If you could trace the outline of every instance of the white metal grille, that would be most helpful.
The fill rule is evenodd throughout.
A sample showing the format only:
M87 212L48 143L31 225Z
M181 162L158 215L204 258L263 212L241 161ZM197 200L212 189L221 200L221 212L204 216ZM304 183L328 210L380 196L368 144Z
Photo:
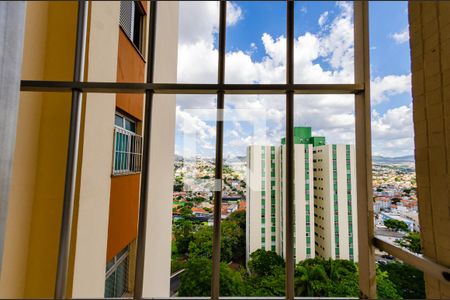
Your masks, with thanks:
M121 1L120 4L120 25L128 37L132 40L133 40L134 30L134 20L136 5L134 1Z
M114 147L113 170L113 175L122 175L141 172L142 166L142 137L132 132L122 128L115 126L114 129Z

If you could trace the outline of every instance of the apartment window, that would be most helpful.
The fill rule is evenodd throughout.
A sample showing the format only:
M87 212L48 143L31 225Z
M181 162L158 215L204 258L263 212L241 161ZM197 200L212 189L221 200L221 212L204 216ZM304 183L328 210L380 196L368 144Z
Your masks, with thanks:
M143 47L143 24L145 14L143 9L141 6L140 1L121 1L120 6L120 25L123 30L127 36L139 52L142 53Z
M138 173L142 170L142 137L136 133L136 122L133 120L118 113L115 115L114 138L114 146L113 169L113 175L124 175Z
M121 297L127 292L128 288L128 278L129 256L129 247L127 246L108 262L107 261L106 269L105 292L104 297L106 298Z
M355 167L362 171L362 178L368 171L361 168L371 159L367 154L364 147L370 147L370 139L365 138L370 129L366 129L366 122L370 117L370 105L369 94L365 92L365 87L369 85L369 66L364 58L368 58L370 48L365 44L368 37L368 3L357 0L354 4L355 34L354 42L355 64L355 83L345 84L295 85L293 75L289 75L285 84L273 85L247 85L231 86L223 81L208 85L199 85L192 89L193 94L217 93L220 104L224 101L224 93L231 91L238 94L286 94L287 105L286 109L287 131L292 133L294 114L293 95L306 92L313 93L332 94L338 92L344 94L354 94L356 106L355 113L356 117L355 126L361 134L357 135L356 140L358 163ZM21 90L34 92L70 91L75 95L91 92L102 92L117 93L121 92L123 87L117 83L108 82L99 87L76 77L77 86L69 85L63 87L50 81L22 81ZM122 28L138 49L142 49L142 25L143 14L139 2L135 1L130 2L121 1L120 22ZM148 68L147 81L146 87L129 85L128 90L138 93L146 93L150 99L150 95L171 92L179 95L187 90L185 85L177 83L171 83L170 88L163 86L155 88L153 81L153 68ZM369 260L375 260L370 252L367 258L360 262L361 293L370 298L375 298L374 289L369 288L375 283L369 267ZM291 33L286 35L286 47L289 51L286 56L286 70L293 71L294 54L293 47L294 43L293 26L294 3L290 0L287 5L288 15L287 25ZM220 42L226 31L226 20L221 18L218 33L219 46L218 48L219 62L218 71L225 71L225 43ZM212 298L217 299L219 295L218 275L220 270L220 264L213 264L212 272L218 280L212 282ZM286 296L293 299L294 283L293 272L287 272L286 277ZM372 236L371 227L366 223L373 220L360 219L359 222L361 237ZM155 18L150 18L149 30L150 35L149 45L157 45L159 41L155 40L156 26ZM64 215L63 224L68 224L72 219L72 208L68 205ZM82 42L84 37L81 33L76 40L77 57L83 49ZM74 146L70 146L70 151L68 164L73 167L69 161L76 161L77 155ZM358 177L358 188L363 195L371 185L360 182ZM285 230L286 236L293 238L293 227L289 223ZM86 63L81 59L77 59L75 67L84 69ZM156 16L157 2L152 0L150 12ZM67 191L73 190L74 183L67 179L65 183ZM154 52L149 51L147 63L154 64ZM147 225L143 222L139 227L139 238L145 240L142 227ZM71 133L80 124L80 120L76 120L70 127ZM226 12L226 1L220 1L221 12ZM286 266L290 270L294 268L292 256ZM367 207L361 205L357 207L359 212L368 212ZM139 270L136 282L142 282L143 272ZM59 265L67 263L64 254L58 261ZM293 151L292 144L287 144L286 149L289 154ZM148 180L140 182L144 190L148 187ZM361 240L361 250L368 245L367 240ZM223 141L217 139L218 148L223 148ZM292 184L294 178L290 175L285 179ZM383 246L383 242L375 239L376 246ZM220 239L215 235L213 241L220 244ZM64 236L70 242L70 230ZM293 250L293 245L289 242L285 247ZM76 145L73 141L77 141L78 137L75 134L71 144ZM84 8L84 1L79 1L79 7ZM292 217L294 211L290 210L286 213ZM137 286L138 294L142 291L142 286ZM215 220L215 226L220 223L220 218ZM57 286L61 287L66 284L65 280ZM81 23L83 15L79 14L78 19ZM221 165L223 160L217 159L217 164ZM82 29L86 30L86 24L82 24ZM140 211L145 217L148 212ZM293 199L286 199L292 204ZM64 250L69 247L59 247ZM138 253L143 249L138 247ZM67 197L69 201L74 197ZM322 149L316 152L323 153Z

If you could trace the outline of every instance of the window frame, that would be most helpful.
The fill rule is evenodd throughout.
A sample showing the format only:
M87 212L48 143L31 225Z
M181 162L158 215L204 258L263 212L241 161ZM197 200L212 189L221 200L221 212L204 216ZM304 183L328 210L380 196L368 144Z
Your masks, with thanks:
M146 83L88 82L83 81L83 71L85 67L85 59L88 6L87 1L78 1L76 45L73 81L52 81L22 80L20 90L31 92L56 92L67 91L72 92L73 104L71 110L70 133L64 199L63 216L57 266L55 293L55 298L64 298L67 284L67 276L73 208L75 179L78 174L76 166L81 118L79 112L81 108L82 93L138 93L145 94L146 103L151 103L155 94L217 94L216 159L215 180L220 183L222 179L223 121L224 94L286 94L286 194L284 198L286 205L286 277L286 299L294 299L294 287L293 194L293 111L295 94L355 94L356 170L358 233L358 247L360 278L359 286L361 298L376 298L376 291L374 246L393 255L438 279L448 282L450 277L449 269L426 258L418 256L382 240L374 236L373 223L371 152L369 41L368 21L369 5L367 1L354 1L354 50L355 82L351 84L293 84L294 0L287 0L286 43L287 41L286 84L224 84L225 66L226 0L220 0L219 41L218 80L216 84L154 83L157 1L151 1L147 40L142 37L142 42L147 41L147 79ZM145 105L143 139L143 164L141 185L134 298L142 299L145 247L145 235L148 201L147 197L151 119L151 105ZM220 239L220 210L215 210L213 237L213 257L211 299L219 299ZM221 188L215 191L214 204L220 206L222 195ZM142 35L146 34L143 26Z

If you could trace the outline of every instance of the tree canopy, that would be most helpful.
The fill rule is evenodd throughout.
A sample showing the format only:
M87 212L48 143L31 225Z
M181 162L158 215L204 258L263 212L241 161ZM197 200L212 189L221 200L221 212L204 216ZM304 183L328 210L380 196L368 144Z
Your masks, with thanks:
M384 224L386 227L395 231L408 231L408 226L404 221L393 219L388 219L384 221Z
M395 243L402 247L403 247L417 254L421 254L422 250L420 238L420 233L418 232L408 232L407 234L400 239L396 239Z
M407 264L396 262L378 266L380 270L387 272L390 281L394 282L398 293L402 298L407 299L426 299L425 289L425 285L423 276L423 272Z
M186 270L181 277L180 287L178 291L179 296L211 296L211 290L212 263L210 259L202 258L193 258L188 261ZM233 270L225 263L221 263L220 268L220 296L242 296L245 292L244 282L240 273Z

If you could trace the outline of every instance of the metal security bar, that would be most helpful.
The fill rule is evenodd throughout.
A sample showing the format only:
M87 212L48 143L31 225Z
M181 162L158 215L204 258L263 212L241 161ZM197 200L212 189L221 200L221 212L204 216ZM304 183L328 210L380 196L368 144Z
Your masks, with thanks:
M139 135L125 129L121 128L117 126L114 126L114 142L113 165L113 175L124 175L128 174L139 173L142 169L142 137Z
M70 118L68 147L66 168L64 194L60 237L55 288L55 298L60 299L65 298L66 294L69 259L70 245L72 226L74 199L77 174L77 166L81 121L82 93L79 89L73 88L72 93L71 114ZM86 41L88 9L88 3L84 1L78 1L77 27L73 82L80 82L84 80Z
M153 94L217 94L216 169L215 173L216 187L214 202L215 208L213 243L213 261L211 299L219 299L220 291L219 281L220 255L220 211L222 192L223 111L225 94L286 94L286 147L287 151L286 196L286 299L294 299L293 218L293 149L294 94L355 94L355 100L358 209L359 259L360 289L362 298L376 298L376 284L373 245L398 257L430 275L445 281L450 281L449 269L375 238L373 232L373 217L371 199L371 152L369 48L368 29L368 2L357 0L354 4L355 84L294 84L294 33L294 0L287 0L286 49L286 84L224 84L225 66L226 0L221 0L220 5L218 79L218 84L199 84L153 83L156 37L157 1L151 1L150 8L147 66L147 83L83 82L84 57L86 37L87 2L79 1L74 81L38 81L22 80L21 91L49 92L72 91L72 108L69 146L65 187L64 207L58 263L58 270L55 291L55 298L64 298L65 294L69 245L73 210L72 208L78 144L78 136L80 124L79 111L82 92L97 93L145 93L145 109L143 139L142 168L139 215L134 299L142 299L148 198L149 166L149 155L151 140L151 124ZM279 296L269 299L281 299ZM245 297L241 299L252 299Z

